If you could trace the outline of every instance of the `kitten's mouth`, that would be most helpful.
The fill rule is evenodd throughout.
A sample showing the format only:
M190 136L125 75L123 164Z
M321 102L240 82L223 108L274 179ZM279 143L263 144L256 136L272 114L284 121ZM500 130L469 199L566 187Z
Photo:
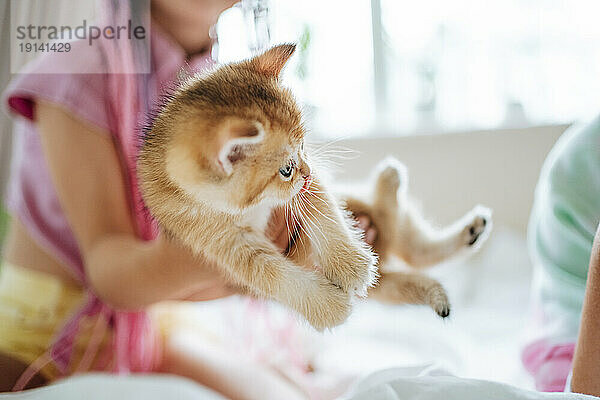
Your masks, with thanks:
M304 193L309 191L310 184L312 183L312 177L310 176L308 176L305 180L303 185L299 193L300 194Z

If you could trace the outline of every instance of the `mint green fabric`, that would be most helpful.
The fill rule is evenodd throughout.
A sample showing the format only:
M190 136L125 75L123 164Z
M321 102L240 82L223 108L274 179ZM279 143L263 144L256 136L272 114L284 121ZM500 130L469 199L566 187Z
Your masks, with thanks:
M575 340L583 301L589 261L593 241L600 217L600 116L584 127L573 127L563 134L550 153L542 169L536 192L535 201L529 226L529 247L535 267L534 284L534 294L537 305L542 314L543 336L550 337L560 340Z

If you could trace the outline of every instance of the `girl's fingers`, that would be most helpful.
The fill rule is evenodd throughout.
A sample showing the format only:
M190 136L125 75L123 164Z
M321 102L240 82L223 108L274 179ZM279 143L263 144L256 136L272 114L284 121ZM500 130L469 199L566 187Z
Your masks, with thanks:
M355 217L356 221L357 219L357 224L358 228L364 232L364 239L368 245L373 245L376 239L377 235L377 229L372 225L371 220L369 216L365 214L360 214Z
M277 247L280 251L281 252L285 252L288 247L290 238L289 237L287 230L284 225L282 230L280 231L278 236L274 241Z
M375 228L373 227L371 227L367 229L365 233L365 240L369 245L373 245L375 241L377 234L377 232Z
M370 224L370 220L368 216L364 214L356 216L356 219L358 223L358 226L361 230L366 232Z
M286 215L284 208L278 208L273 211L266 232L267 237L276 245L279 250L283 253L288 249L291 238L291 234L296 231L296 225L293 218L290 214Z

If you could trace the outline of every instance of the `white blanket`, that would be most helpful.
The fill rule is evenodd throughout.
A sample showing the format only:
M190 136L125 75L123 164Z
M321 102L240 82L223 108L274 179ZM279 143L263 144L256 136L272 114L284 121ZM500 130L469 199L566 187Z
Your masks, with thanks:
M455 260L429 271L447 288L452 305L451 317L443 321L427 306L388 306L369 301L360 303L346 323L328 332L319 333L307 328L304 337L298 339L300 347L313 353L312 365L321 371L335 371L344 376L363 376L379 370L427 364L439 364L456 376L502 382L527 389L533 389L532 381L521 365L520 352L525 341L524 332L529 323L529 300L532 270L526 248L525 238L499 226L495 228L489 240L478 254L466 260ZM258 331L254 339L268 338L267 332L259 331L262 325L256 316L250 315L237 298L199 304L194 309L198 320L213 337L224 338L251 328ZM236 350L246 352L262 347L264 353L274 358L274 345L256 340L251 345Z
M524 390L504 384L486 381L464 379L448 376L441 376L434 370L407 368L399 368L377 372L359 382L351 392L339 400L553 400L584 400L597 398L582 395L558 393L550 394ZM120 377L102 374L76 376L42 388L14 394L0 394L0 399L5 400L160 400L166 399L179 400L223 400L224 398L184 378L165 375L155 375Z
M458 260L431 272L448 288L453 305L452 316L444 322L426 307L392 307L369 302L360 305L347 323L343 326L323 335L310 332L304 340L303 347L313 348L317 369L339 372L347 376L365 376L343 400L441 399L479 400L584 399L590 397L562 394L543 394L518 389L512 385L527 389L532 389L531 380L521 366L519 354L524 340L523 332L529 321L528 310L531 269L523 237L498 227L480 253L469 260ZM131 399L219 399L215 395L184 379L164 376L121 378L102 376L75 377L53 386L22 395L0 395L0 399L80 400ZM215 337L225 337L232 332L232 323L219 323L225 314L236 324L249 323L243 316L245 309L234 299L206 303L197 307L198 318ZM435 371L409 367L425 363L440 365L453 374L470 379L443 376L431 376Z
M492 400L571 400L598 399L595 397L576 394L558 393L543 393L520 389L513 386L500 383L480 380L464 379L443 374L439 371L431 371L406 368L398 368L376 372L360 382L349 395L344 396L344 400Z
M452 305L452 312L448 319L442 320L426 306L386 306L371 302L366 302L358 307L347 323L324 336L322 345L319 349L317 365L326 370L342 369L349 373L364 375L378 370L427 364L440 365L456 376L502 382L527 389L533 389L533 381L521 365L520 352L527 339L526 331L530 320L529 310L531 277L532 273L524 237L497 226L480 253L467 260L455 260L429 271L447 288Z
M144 375L118 376L107 374L88 374L68 378L51 385L37 389L11 394L0 394L0 399L5 400L163 400L167 399L176 400L225 400L222 396L202 387L194 382L184 378L166 375Z

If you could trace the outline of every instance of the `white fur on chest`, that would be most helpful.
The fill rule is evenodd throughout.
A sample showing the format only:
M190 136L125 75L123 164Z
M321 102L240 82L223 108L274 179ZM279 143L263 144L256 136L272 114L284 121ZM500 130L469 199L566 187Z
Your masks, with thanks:
M273 206L265 204L260 204L244 211L240 221L242 225L250 227L254 230L259 232L263 232L266 230L273 207Z

